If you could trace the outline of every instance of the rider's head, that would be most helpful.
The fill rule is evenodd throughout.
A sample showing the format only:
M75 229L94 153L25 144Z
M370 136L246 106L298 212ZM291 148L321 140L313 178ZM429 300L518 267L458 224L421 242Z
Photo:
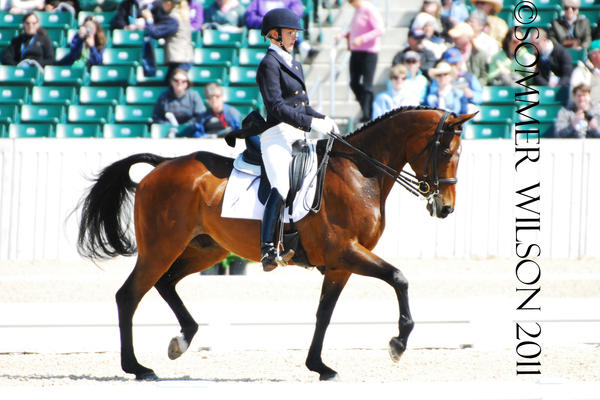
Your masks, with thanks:
M274 44L280 47L287 52L291 52L297 37L297 31L303 30L299 17L290 10L286 8L278 8L270 11L263 18L261 30L261 34L269 39Z

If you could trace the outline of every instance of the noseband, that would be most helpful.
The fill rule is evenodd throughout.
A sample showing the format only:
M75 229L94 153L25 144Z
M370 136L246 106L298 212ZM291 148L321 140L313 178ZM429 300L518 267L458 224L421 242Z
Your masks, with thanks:
M454 135L460 135L463 130L447 130L444 126L450 112L444 111L442 116L431 139L428 143L411 161L411 163L427 152L426 168L422 179L411 173L403 170L398 171L373 158L348 142L342 136L332 132L329 135L352 149L363 157L381 172L393 179L408 191L418 197L422 197L428 200L439 193L439 184L457 184L457 178L438 178L438 153L442 143L447 148ZM431 177L428 173L429 166L431 166Z

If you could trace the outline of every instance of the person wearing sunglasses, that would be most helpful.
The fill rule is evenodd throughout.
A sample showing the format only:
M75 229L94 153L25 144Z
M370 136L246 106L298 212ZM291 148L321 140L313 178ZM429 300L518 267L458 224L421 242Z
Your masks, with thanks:
M408 69L402 64L394 65L390 70L390 75L387 89L377 94L373 102L373 119L377 118L388 112L403 106L416 106L420 104L420 100L417 93L411 90L407 83Z
M2 64L7 65L17 65L22 67L33 66L38 67L41 71L45 65L51 65L55 62L54 55L54 48L49 37L44 29L40 27L40 22L38 17L35 13L31 12L24 15L22 20L23 32L12 39L8 47L6 48L2 57Z
M589 20L583 15L579 15L580 0L564 0L562 4L563 8L563 12L561 16L553 20L548 35L551 39L567 48L578 49L587 49L591 42L592 34Z

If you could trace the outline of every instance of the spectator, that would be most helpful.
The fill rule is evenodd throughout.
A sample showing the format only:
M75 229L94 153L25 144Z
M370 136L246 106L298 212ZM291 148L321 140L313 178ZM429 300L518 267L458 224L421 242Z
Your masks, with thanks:
M579 15L580 0L563 0L562 4L563 8L563 15L552 21L550 29L548 33L549 38L567 48L580 49L589 47L591 40L591 29L589 20L583 15Z
M160 94L154 107L153 118L153 123L167 123L179 127L178 130L182 136L194 136L197 129L197 122L199 117L206 109L198 92L190 90L191 84L187 71L182 69L175 69L169 81L169 88L164 92Z
M72 65L76 67L88 67L92 65L101 65L103 52L107 41L104 31L99 23L94 20L92 16L88 16L79 28L77 33L73 38L70 45L70 52L57 62L58 65Z
M424 34L424 30L410 30L408 34L407 46L395 55L392 62L393 65L404 63L405 54L409 51L412 51L418 53L420 57L420 67L423 74L427 74L428 70L434 66L437 59L432 51L424 48L423 44Z
M525 47L520 47L516 55L517 47L521 42L516 36L517 27L511 27L507 33L502 43L502 50L495 55L490 62L489 67L488 80L487 84L493 86L511 86L515 85L517 81L521 79L527 75L527 70L526 66L535 64L535 56L528 52Z
M488 34L497 41L498 44L500 45L508 30L508 25L504 20L496 15L503 7L503 0L474 0L474 7L483 11L488 15Z
M440 18L441 12L441 5L440 0L424 0L420 11L413 19L410 24L410 29L424 29L425 23L432 23L435 31L439 36L443 31L442 23Z
M600 40L597 39L591 42L588 52L587 59L584 61L579 61L576 68L573 70L570 81L571 93L573 93L573 89L580 84L584 84L590 87L591 93L591 98L593 103L600 103Z
M424 48L430 50L434 55L436 59L439 59L443 53L448 49L447 45L445 42L435 29L435 25L433 20L425 22L423 29L425 36L422 42Z
M492 57L498 53L500 49L495 39L488 35L485 31L487 27L487 16L482 10L475 9L470 15L468 19L468 23L471 27L474 33L472 43L475 48L486 56L486 62L489 63Z
M409 51L404 54L404 63L399 65L404 65L407 69L407 78L405 84L407 90L411 90L416 95L419 100L419 104L423 104L425 99L426 90L429 83L428 79L422 72L420 68L420 57L418 53L413 51Z
M475 75L483 86L487 82L488 66L486 55L478 50L473 44L474 31L468 23L460 23L449 31L449 35L454 39L455 47L459 49L463 60L468 71Z
M205 26L216 29L234 32L241 32L245 24L245 7L237 0L217 0L207 8L205 12Z
M408 72L407 68L402 64L398 64L390 68L390 75L387 89L377 94L374 99L372 115L373 119L377 118L390 111L403 106L415 106L420 104L420 99L417 93L410 90L406 83Z
M217 83L209 83L204 89L204 96L208 103L209 109L202 113L198 118L197 130L194 135L198 137L208 134L222 136L233 130L241 129L241 115L238 110L224 102L224 96L223 87Z
M477 78L467 70L459 50L455 48L451 48L443 55L442 60L448 63L453 69L453 74L452 86L462 91L467 102L469 104L465 112L475 112L473 105L480 104L482 101L483 91L482 86ZM432 82L432 86L438 83Z
M555 136L563 138L600 138L599 122L600 120L600 104L591 101L590 87L584 84L579 84L573 90L574 103L567 107L559 110L555 125Z
M2 59L2 63L6 65L31 66L35 66L41 69L46 65L50 65L54 63L54 48L45 30L40 27L39 19L35 13L32 12L24 15L22 22L24 32L12 39L10 44L5 50Z
M35 11L43 11L45 7L45 0L10 0L10 5L9 12L12 14L27 14L31 13Z
M145 29L145 20L142 18L141 13L142 8L146 8L152 5L147 3L141 4L141 1L135 0L123 0L118 7L115 15L111 23L111 29L140 30Z
M355 10L353 17L350 23L349 30L336 36L336 40L345 37L348 43L348 47L351 52L349 65L350 75L350 86L361 108L362 113L361 122L370 121L372 116L373 90L373 81L379 52L381 48L380 39L384 31L383 20L377 8L367 0L347 0Z
M146 28L149 36L155 39L165 38L165 61L168 65L168 69L166 75L167 82L170 81L171 75L175 69L179 68L187 71L191 68L193 61L193 46L191 36L190 9L186 0L157 0L154 4L151 12L149 9L143 9L141 13L146 22Z
M204 25L204 9L201 0L190 0L189 4L190 12L190 22L192 30L197 31L202 29Z
M465 22L468 18L469 14L468 10L463 0L442 0L442 4L441 13L442 22L445 28L444 30L447 31L461 22Z
M436 67L432 68L429 72L429 76L433 80L428 89L425 103L427 106L434 107L453 112L462 114L466 113L466 106L467 102L462 91L452 86L453 74L453 70L451 66L444 61L440 61Z
M572 70L572 59L570 54L562 45L555 43L547 37L547 33L543 28L538 29L539 35L532 35L532 42L537 48L539 52L539 59L536 65L537 74L534 79L534 83L541 86L549 86L554 87L559 86L568 86Z

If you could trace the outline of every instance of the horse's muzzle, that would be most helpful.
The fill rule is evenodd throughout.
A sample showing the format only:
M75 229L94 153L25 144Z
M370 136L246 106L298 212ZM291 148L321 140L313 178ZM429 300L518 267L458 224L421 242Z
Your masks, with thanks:
M441 197L437 196L434 196L428 200L426 208L432 217L442 218L446 218L449 214L453 212L453 207L448 205L444 205Z

